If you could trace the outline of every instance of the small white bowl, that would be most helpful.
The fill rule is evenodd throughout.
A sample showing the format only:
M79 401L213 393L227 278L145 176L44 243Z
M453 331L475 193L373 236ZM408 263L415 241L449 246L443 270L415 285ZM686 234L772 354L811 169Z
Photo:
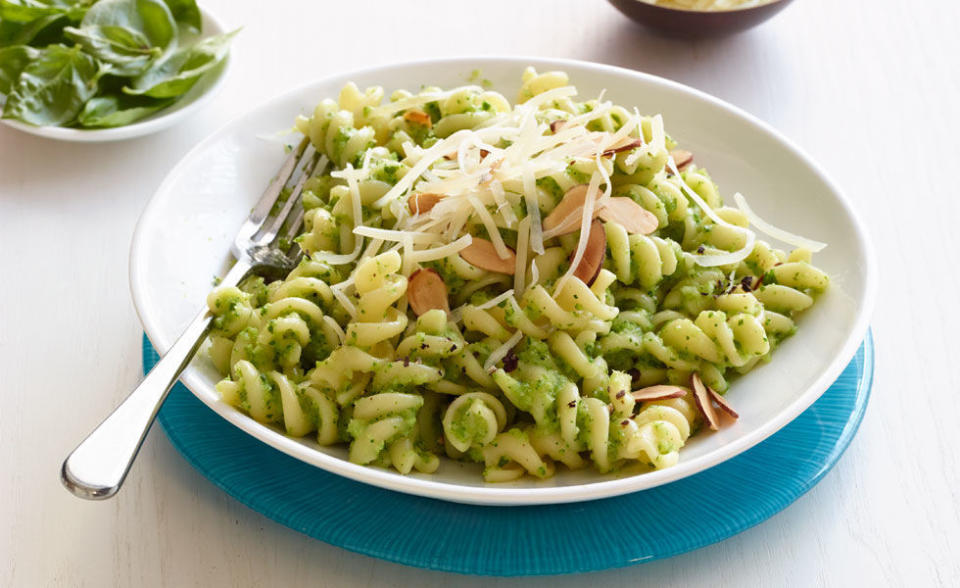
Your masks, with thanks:
M148 135L168 128L195 113L211 100L221 90L230 66L231 57L229 54L222 64L201 78L189 91L173 104L135 123L115 128L93 129L68 128L56 126L36 126L9 119L1 119L2 123L26 133L56 140L76 142L107 142L128 139ZM225 27L214 15L201 7L203 38L227 32Z

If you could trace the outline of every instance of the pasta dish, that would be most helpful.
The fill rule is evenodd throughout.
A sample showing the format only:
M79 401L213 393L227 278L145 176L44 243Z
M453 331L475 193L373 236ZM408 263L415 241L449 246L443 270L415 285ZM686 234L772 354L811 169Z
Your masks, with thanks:
M310 115L297 118L296 127L323 156L301 193L305 227L295 243L306 255L284 280L251 277L238 287L217 287L207 301L215 320L207 352L224 379L216 385L224 401L294 437L313 434L320 445L349 444L349 461L392 468L402 473L436 471L443 456L479 464L488 483L554 475L557 467L593 467L604 474L630 467L657 469L675 465L689 436L733 423L738 414L724 397L734 379L769 360L774 347L794 332L796 319L830 283L810 259L824 245L789 233L758 218L739 193L726 206L712 177L666 133L663 119L599 97L582 100L563 72L539 73L528 67L514 105L498 92L478 86L393 92L385 102L383 89L345 85L337 100L324 99ZM762 234L791 246L790 252L770 246Z

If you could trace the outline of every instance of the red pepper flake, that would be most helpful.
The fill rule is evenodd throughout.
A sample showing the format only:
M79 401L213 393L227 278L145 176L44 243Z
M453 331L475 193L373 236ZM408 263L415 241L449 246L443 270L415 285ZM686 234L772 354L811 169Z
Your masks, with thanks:
M619 399L623 398L626 394L626 392L625 390L621 390L616 394L616 398Z
M573 400L568 403L568 407L572 408L576 408L577 404L577 400Z
M403 359L403 363L404 367L408 367L410 364L410 358L409 356L405 356Z
M626 419L625 419L619 424L623 427L626 427L629 423L630 421Z

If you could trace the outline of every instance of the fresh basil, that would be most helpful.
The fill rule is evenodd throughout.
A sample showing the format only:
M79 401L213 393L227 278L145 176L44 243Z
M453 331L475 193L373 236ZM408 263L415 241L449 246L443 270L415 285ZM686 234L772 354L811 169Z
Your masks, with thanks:
M202 20L200 11L195 0L164 0L172 14L176 22L185 26L195 32L200 32L202 27Z
M3 117L35 125L70 125L102 128L130 124L172 104L225 60L233 33L192 42L202 26L202 15L195 0L0 0L0 108ZM192 40L182 44L181 33Z
M0 49L0 94L9 94L19 79L23 71L29 63L37 58L40 52L36 49L26 46L13 46Z
M146 117L170 105L174 101L165 100L139 99L122 95L97 97L90 99L84 106L78 117L78 122L80 126L91 128L102 128L117 127L127 125Z
M39 51L39 55L26 65L12 89L4 106L3 117L16 119L32 125L60 125L72 122L88 100L96 93L100 70L95 60L77 47L69 48L62 45L52 45Z
M158 98L169 98L183 95L206 73L220 64L227 55L231 41L238 31L204 39L190 47L179 49L140 76L133 79L132 84L122 89L125 93L133 95L142 95Z
M162 0L101 0L86 13L79 28L68 27L63 30L69 38L83 45L87 52L108 65L107 71L113 75L130 76L139 75L150 66L151 61L176 42L177 34L176 24L170 11Z
M67 16L71 21L78 22L83 16L91 2L78 0L74 1L54 0L0 0L0 20L15 23L27 24L46 17L55 16Z
M0 47L15 45L26 45L32 43L47 32L55 28L61 29L69 22L66 16L62 14L52 14L40 18L28 23L17 23L10 21L0 21Z

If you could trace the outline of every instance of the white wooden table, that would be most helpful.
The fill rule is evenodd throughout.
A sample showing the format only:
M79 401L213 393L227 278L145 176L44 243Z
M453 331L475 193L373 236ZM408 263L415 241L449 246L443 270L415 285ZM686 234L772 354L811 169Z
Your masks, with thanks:
M960 572L960 390L957 383L958 298L960 119L956 106L960 92L960 6L951 0L843 2L799 0L771 22L739 37L691 43L648 36L602 0L445 2L440 0L381 3L365 0L336 3L209 0L209 6L231 24L245 26L235 45L235 70L213 106L176 128L151 137L107 145L66 144L39 139L0 126L0 539L0 586L219 586L514 585L516 580L477 579L422 571L370 559L309 539L239 505L189 467L158 429L152 432L123 492L109 502L91 503L72 498L58 483L59 461L141 378L140 329L127 288L127 254L136 219L163 176L193 144L236 114L309 78L392 61L447 55L494 54L570 57L635 68L687 83L743 107L794 138L832 173L852 198L877 241L883 288L873 322L878 351L876 386L862 429L839 464L820 484L780 515L730 540L679 557L616 571L551 579L552 585L748 586L959 585Z

